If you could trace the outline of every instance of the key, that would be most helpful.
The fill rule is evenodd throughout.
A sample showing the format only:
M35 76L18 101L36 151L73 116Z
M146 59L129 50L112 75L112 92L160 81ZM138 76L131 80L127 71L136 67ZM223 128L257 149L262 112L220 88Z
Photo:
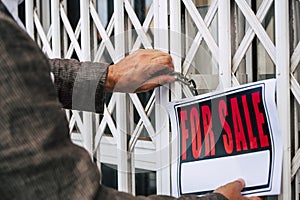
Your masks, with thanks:
M176 81L178 81L187 86L190 90L194 96L198 95L197 89L196 88L196 84L194 80L193 79L189 79L182 74L182 73L177 72L173 72L171 73L170 74L170 75L175 76Z

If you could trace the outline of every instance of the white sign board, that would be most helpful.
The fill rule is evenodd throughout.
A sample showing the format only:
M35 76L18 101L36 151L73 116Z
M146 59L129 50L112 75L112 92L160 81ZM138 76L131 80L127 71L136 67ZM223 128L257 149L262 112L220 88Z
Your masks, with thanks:
M275 79L257 82L229 89L225 91L207 94L172 102L168 105L172 126L172 151L173 155L172 159L172 190L174 196L179 196L187 194L202 195L206 193L211 192L220 186L242 177L246 181L246 186L242 192L244 195L276 195L280 193L281 180L282 150L282 142L275 100Z

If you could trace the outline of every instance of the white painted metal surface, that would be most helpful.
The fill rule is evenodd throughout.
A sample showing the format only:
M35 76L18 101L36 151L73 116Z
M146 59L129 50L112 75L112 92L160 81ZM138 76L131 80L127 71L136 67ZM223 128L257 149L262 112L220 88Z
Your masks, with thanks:
M279 116L279 118L283 136L283 143L284 147L283 156L283 172L282 179L282 193L279 199L291 199L292 196L291 191L291 127L291 123L290 116L291 118L290 105L290 55L289 51L290 47L289 42L289 11L288 7L289 3L286 1L275 0L275 15L276 23L275 27L276 41L276 63L277 95L277 101Z
M221 87L225 88L229 88L231 85L231 42L230 21L230 5L228 2L219 0L219 5L218 11L219 29L219 56L220 54L219 61L219 69L220 81Z
M166 104L169 100L169 91L167 87L163 87L155 89L156 101L155 109L156 129L156 149L157 169L156 173L157 183L157 193L169 195L170 193L170 180L171 176L170 171L170 147L169 143L170 139L170 132L169 127L168 116L167 112L165 108ZM154 8L154 48L165 52L169 52L169 47L168 14L168 1L153 0Z

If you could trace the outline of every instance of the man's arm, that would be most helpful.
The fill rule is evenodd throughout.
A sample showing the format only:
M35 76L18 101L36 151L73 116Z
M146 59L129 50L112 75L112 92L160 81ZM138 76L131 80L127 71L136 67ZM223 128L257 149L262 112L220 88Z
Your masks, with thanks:
M124 92L131 93L144 92L161 85L175 81L175 76L169 75L174 69L172 59L170 55L157 50L143 50L141 49L129 55L118 62L110 66L106 64L94 62L82 62L72 59L50 59L51 70L54 75L54 81L58 95L58 97L64 108L69 109L101 113L103 110L104 92Z
M99 113L103 112L104 94L104 84L106 80L108 64L101 63L85 62L80 62L74 59L50 59L51 70L54 75L54 81L59 99L65 109L69 109L85 111L89 111Z

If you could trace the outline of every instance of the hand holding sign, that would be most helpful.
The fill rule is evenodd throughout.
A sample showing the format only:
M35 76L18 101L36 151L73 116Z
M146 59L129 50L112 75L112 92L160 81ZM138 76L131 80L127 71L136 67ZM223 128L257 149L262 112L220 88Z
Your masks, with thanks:
M202 95L170 103L168 107L170 114L172 125L172 137L177 143L172 145L172 152L178 153L173 157L177 160L172 165L172 178L174 195L178 196L186 194L202 195L212 191L219 186L235 180L240 177L245 180L246 185L242 193L250 195L254 194L261 195L275 195L280 193L282 153L282 142L275 101L274 99L275 89L275 80L266 80L229 89L225 91Z
M241 195L241 192L242 190L245 186L245 182L243 179L239 179L237 180L232 182L218 188L213 192L215 193L219 193L225 196L227 199L232 200L263 200L260 198L255 196L251 197L245 197Z

